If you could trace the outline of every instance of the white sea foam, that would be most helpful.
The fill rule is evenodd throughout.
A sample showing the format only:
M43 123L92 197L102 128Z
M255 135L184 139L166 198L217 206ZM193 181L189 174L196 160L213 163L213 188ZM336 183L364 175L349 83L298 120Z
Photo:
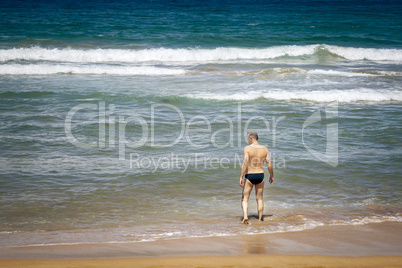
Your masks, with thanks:
M335 220L330 223L330 225L363 225L373 223L394 222L402 222L402 217L401 215L389 216L383 216L377 215L375 216L369 216L358 218L347 220Z
M324 46L330 52L337 55L349 60L360 60L383 61L402 61L402 49L385 49L363 48L344 47L336 46Z
M198 62L228 60L249 59L270 59L286 55L293 56L298 56L306 54L313 54L317 45L312 45L308 46L288 46L274 47L262 49L232 48L227 48L221 47L213 49L177 49L161 48L137 50L107 49L96 49L80 50L67 48L65 49L49 49L37 47L27 48L19 48L4 50L0 50L0 61L19 60L39 60L54 61L77 62L147 62L151 61L164 62Z
M402 102L402 91L384 91L362 88L364 89L346 90L331 90L321 91L317 90L313 91L287 91L279 90L263 92L253 92L229 94L222 94L214 93L198 95L192 94L187 95L188 97L195 98L217 100L230 100L243 101L252 100L260 98L279 100L302 100L320 102L331 102L335 101L342 102L374 102L395 101Z
M387 76L401 76L402 72L390 71L374 71L360 70L344 71L324 69L307 69L291 67L285 68L273 68L258 70L248 71L233 71L226 69L220 68L222 69L209 69L208 71L216 72L225 74L246 75L268 75L271 77L277 77L288 74L304 74L313 75L320 78L323 77L364 77Z
M328 52L348 60L396 61L402 61L402 49L383 49L346 47L323 45L312 45L300 46L292 45L290 46L277 46L265 48L245 48L221 47L210 49L186 48L181 49L159 48L135 50L113 49L74 49L70 48L56 49L50 49L38 47L24 48L4 49L0 50L0 62L15 60L40 61L84 62L86 63L103 62L173 62L208 62L242 60L267 60L285 56L295 57L313 55L321 51Z
M373 74L358 72L348 72L332 70L327 70L313 69L315 70L310 70L306 72L309 74L319 75L332 76L353 77L368 76L376 76Z
M64 65L58 64L54 65L48 64L9 64L4 65L0 65L0 74L15 75L39 75L62 74L92 74L99 75L103 74L114 75L181 75L187 72L183 69L163 68L151 66L128 66L96 65Z

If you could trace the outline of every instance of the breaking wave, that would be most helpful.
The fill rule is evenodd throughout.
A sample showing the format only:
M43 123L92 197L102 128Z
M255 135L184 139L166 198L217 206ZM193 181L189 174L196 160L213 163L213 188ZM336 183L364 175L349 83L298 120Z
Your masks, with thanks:
M83 62L87 63L110 62L127 62L131 63L146 62L207 62L245 60L268 60L283 57L320 56L324 55L339 57L347 60L356 61L360 60L379 61L402 61L402 49L394 49L357 48L325 45L309 45L303 46L290 45L286 46L277 46L265 48L245 48L221 47L210 49L188 48L177 49L165 48L159 48L135 50L121 49L85 49L59 48L51 49L38 47L24 48L4 49L0 50L0 62L16 60L41 61Z
M341 102L386 102L393 101L402 102L402 91L389 91L383 92L370 89L356 89L354 90L333 90L321 91L317 90L313 91L283 91L259 92L253 92L230 94L217 94L212 93L208 94L189 94L188 97L223 101L223 100L246 101L255 100L261 98L275 100L301 100L319 102L332 102L336 101Z
M0 65L0 74L15 75L39 75L62 74L77 74L100 75L104 74L111 75L181 75L187 72L183 69L162 68L151 66L123 66L101 65L76 65L72 66L59 64L55 65L47 64L29 64L25 65L21 64L8 64L6 65Z

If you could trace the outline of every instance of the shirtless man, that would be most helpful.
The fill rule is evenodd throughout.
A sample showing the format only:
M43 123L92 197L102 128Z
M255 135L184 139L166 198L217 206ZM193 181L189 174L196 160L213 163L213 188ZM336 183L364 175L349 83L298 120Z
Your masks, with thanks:
M248 139L249 145L244 148L244 157L241 170L240 179L239 184L243 188L242 199L242 203L241 203L244 215L242 223L248 224L248 216L247 212L248 208L248 200L253 187L255 184L255 191L256 195L257 205L259 220L262 221L263 211L264 206L263 201L264 175L263 164L265 160L267 167L270 174L269 183L271 184L274 182L273 169L270 158L268 149L264 146L258 143L258 136L256 132L252 132L248 134ZM245 179L242 178L245 174Z

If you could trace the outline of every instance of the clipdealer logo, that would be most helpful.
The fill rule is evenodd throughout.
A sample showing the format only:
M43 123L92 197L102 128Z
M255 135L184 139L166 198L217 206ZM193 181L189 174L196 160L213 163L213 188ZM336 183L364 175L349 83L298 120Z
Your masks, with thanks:
M332 102L324 107L323 109L318 109L306 119L302 127L302 141L304 146L309 153L317 159L331 166L336 167L338 164L338 123L327 123L326 128L326 147L325 152L321 152L313 149L306 144L305 139L306 134L305 133L305 129L310 126L316 123L326 120L336 119L338 116L338 102ZM321 116L322 112L326 115L323 117Z
M65 133L69 142L75 146L82 148L117 148L119 160L127 160L127 150L148 146L155 148L165 148L174 146L183 141L193 148L198 155L189 156L185 159L178 155L160 157L160 159L140 154L136 151L129 154L130 167L134 166L151 168L158 167L176 167L183 166L186 170L190 162L197 166L201 158L205 164L208 160L209 166L226 168L227 164L232 161L228 158L220 159L201 155L202 149L211 146L221 149L227 147L242 147L242 140L247 141L247 134L251 131L271 135L271 144L268 148L275 148L277 143L277 137L281 135L277 129L280 124L284 127L282 122L286 119L286 116L278 116L264 117L259 115L243 118L241 103L237 103L237 112L232 114L237 118L232 118L225 115L218 115L213 118L209 118L203 115L196 115L186 120L185 116L179 108L170 104L151 104L149 116L143 116L133 113L128 116L115 116L115 104L107 105L103 100L97 104L91 103L79 104L70 109L65 119ZM338 123L327 124L327 131L326 151L322 152L313 149L306 144L305 139L308 135L306 130L311 126L323 120L321 116L321 108L307 118L302 125L302 142L307 151L317 159L334 167L338 165ZM74 117L82 119L89 112L97 117L97 141L83 141L73 135ZM176 114L177 127L172 133L171 141L163 143L156 138L159 124L163 124L157 116L167 111ZM338 114L338 106L336 102L324 107L325 119L336 118ZM283 168L286 166L284 157L279 154L271 153L271 159ZM192 133L203 134L205 139L201 142L193 140ZM226 127L213 131L212 125L217 122L223 123ZM241 161L242 157L236 154L234 162ZM218 139L223 136L228 138L224 143ZM129 124L137 130L126 129ZM257 125L259 129L251 128L250 125Z

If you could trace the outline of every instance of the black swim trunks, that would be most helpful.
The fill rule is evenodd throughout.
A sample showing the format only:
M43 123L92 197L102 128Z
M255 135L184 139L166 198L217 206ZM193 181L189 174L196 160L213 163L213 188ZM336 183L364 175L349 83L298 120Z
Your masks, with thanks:
M255 185L261 183L264 179L264 173L252 173L250 174L246 174L245 177L247 179L253 184Z

